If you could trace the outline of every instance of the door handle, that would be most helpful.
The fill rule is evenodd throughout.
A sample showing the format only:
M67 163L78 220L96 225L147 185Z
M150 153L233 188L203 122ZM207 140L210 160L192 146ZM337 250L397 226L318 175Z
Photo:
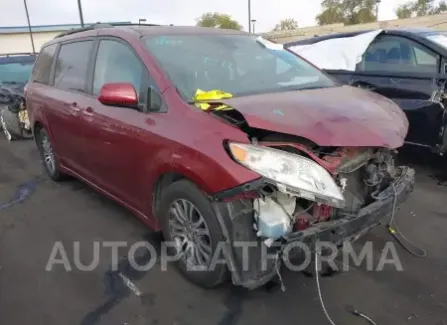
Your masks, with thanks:
M87 107L83 112L85 113L83 114L89 115L93 115L94 111L92 107Z
M77 104L78 103L74 102L72 104L71 102L70 108L75 111L78 112L80 111L80 109Z
M399 86L401 84L402 80L403 79L395 79L391 78L390 81L391 83L397 86Z

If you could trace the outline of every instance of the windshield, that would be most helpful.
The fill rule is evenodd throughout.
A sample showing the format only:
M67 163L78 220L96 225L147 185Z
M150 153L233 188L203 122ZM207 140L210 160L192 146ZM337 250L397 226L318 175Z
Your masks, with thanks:
M24 60L20 61L14 58L14 60L5 60L7 59L0 60L0 83L27 83L29 79L32 72L34 61L30 60Z
M429 40L445 48L447 48L447 32L429 32L427 33L423 33L423 36Z
M217 35L174 35L150 37L145 39L146 48L155 56L158 62L181 93L190 102L199 89L203 91L218 90L230 93L234 96L302 89L331 87L335 85L333 80L307 62L277 45L251 35Z

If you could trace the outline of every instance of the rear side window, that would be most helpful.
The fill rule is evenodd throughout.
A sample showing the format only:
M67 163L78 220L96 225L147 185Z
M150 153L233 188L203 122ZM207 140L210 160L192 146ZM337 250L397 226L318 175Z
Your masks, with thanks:
M87 75L88 65L93 45L93 41L89 40L90 41L83 41L72 43L62 45L56 62L56 67L54 83L55 87L65 90L85 92Z
M49 46L45 47L41 50L35 65L32 75L31 80L34 82L45 84L49 84L50 77L51 73L51 69L53 60L57 46L57 43Z

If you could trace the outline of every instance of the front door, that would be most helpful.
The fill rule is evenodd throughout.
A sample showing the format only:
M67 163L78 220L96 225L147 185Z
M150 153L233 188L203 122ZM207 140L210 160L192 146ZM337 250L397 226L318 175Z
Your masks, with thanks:
M410 126L406 142L412 144L434 147L440 143L440 134L444 112L443 106L431 101L432 94L437 88L433 81L439 70L439 57L436 53L415 41L401 36L389 35L380 35L368 48L352 77L351 85L369 89L390 98L403 109L408 118Z
M150 167L150 157L155 154L152 149L157 142L158 136L150 132L149 115L142 110L132 108L108 106L101 104L97 98L104 84L121 82L132 83L139 97L140 106L144 107L145 97L149 84L155 87L150 80L148 72L138 56L127 43L117 39L100 39L90 89L92 95L89 99L88 108L83 115L84 136L89 145L83 148L91 179L98 185L123 202L139 210L143 210L142 202L147 205L149 193L144 190L147 186L141 176L147 173ZM162 114L157 117L163 118ZM147 200L142 200L143 196Z

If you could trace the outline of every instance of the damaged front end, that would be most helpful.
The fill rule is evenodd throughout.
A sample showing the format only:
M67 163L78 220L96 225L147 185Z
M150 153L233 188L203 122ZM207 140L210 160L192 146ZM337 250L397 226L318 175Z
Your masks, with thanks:
M3 129L3 132L8 140L30 139L33 137L23 92L22 86L14 88L9 88L0 86L0 130Z
M225 236L227 240L227 261L232 273L233 283L249 288L256 288L271 280L278 271L277 259L264 259L266 251L271 256L280 256L287 244L298 242L306 245L312 252L316 247L317 242L330 242L338 246L356 239L371 228L385 221L409 195L413 191L414 179L414 171L406 167L395 167L394 162L395 151L391 149L371 147L321 147L304 142L272 141L256 142L252 144L227 143L228 150L235 161L259 173L263 177L255 181L215 195L215 208ZM258 243L247 248L239 243Z

